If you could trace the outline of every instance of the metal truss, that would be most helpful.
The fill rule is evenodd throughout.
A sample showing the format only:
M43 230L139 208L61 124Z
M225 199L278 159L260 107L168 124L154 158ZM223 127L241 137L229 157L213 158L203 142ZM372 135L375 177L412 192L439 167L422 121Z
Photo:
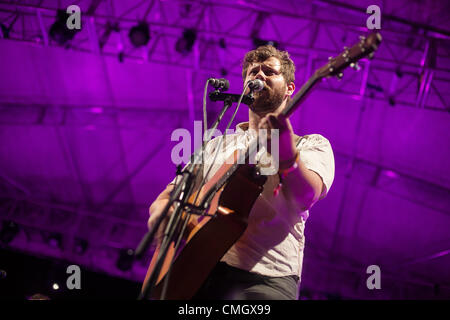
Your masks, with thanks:
M307 79L312 71L325 63L328 56L340 53L343 47L356 41L359 35L367 32L365 22L368 16L363 8L336 1L282 1L276 5L269 1L241 1L237 4L226 1L114 1L116 0L77 1L82 10L83 28L66 47L70 49L117 57L119 59L133 59L183 67L191 70L207 72L218 75L240 75L240 65L243 54L258 41L275 41L280 48L287 49L296 61L301 79ZM365 95L375 99L387 101L392 105L401 105L449 112L450 52L450 32L446 23L448 3L438 2L411 5L408 1L397 1L393 5L383 2L381 31L384 41L372 65ZM0 21L6 26L11 26L7 37L12 40L33 42L45 46L56 46L46 32L54 21L56 10L67 6L73 2L65 1L48 1L4 2L0 3ZM349 72L341 83L322 86L321 90L330 90L355 96L360 94L361 78ZM128 31L140 21L147 21L150 26L151 39L145 47L134 48L128 39ZM180 54L174 50L175 43L185 28L194 28L197 32L197 38L191 54ZM423 15L408 16L412 6ZM428 22L434 22L438 27L420 21L424 16ZM384 81L387 74L392 81Z
M99 212L95 212L72 204L59 204L52 201L33 200L28 196L14 195L10 193L0 195L0 222L14 221L19 227L19 232L7 245L21 251L42 256L48 256L73 262L83 267L117 276L128 278L137 281L141 281L146 269L149 257L154 248L149 252L142 261L136 261L132 269L128 271L120 271L116 266L120 250L124 248L134 248L146 230L145 224L140 223L135 219L117 217ZM133 208L142 212L148 208ZM129 206L121 210L133 210Z
M125 105L120 106L104 104L98 106L92 105L88 106L84 105L65 104L51 105L43 103L7 102L0 102L0 111L2 115L0 121L0 125L66 127L74 127L83 128L87 130L95 130L96 128L109 129L118 128L122 130L131 129L143 129L170 124L173 128L188 127L191 123L185 115L184 110L176 110L166 109L159 107L145 108L137 106ZM211 117L216 114L213 110L209 110L207 114ZM119 124L115 123L114 116L119 117ZM134 119L131 125L126 119Z

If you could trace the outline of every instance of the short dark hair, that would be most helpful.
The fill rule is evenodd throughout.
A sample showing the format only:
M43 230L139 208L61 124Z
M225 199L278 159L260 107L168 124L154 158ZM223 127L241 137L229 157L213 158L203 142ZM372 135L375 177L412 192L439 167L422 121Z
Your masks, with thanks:
M287 84L295 81L295 64L291 59L287 51L281 51L270 45L264 45L266 46L261 46L254 50L247 52L244 58L243 63L242 75L243 79L245 79L248 67L255 62L263 62L269 58L274 57L278 59L282 65L280 70Z

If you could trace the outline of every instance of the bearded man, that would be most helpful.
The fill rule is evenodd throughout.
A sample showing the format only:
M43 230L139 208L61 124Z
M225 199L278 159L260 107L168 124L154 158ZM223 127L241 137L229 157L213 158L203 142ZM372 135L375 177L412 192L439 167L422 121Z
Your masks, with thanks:
M331 187L334 177L334 159L332 149L328 140L319 134L313 134L300 137L294 133L290 121L281 112L286 106L295 89L294 81L295 66L287 52L278 50L272 46L263 46L247 53L244 59L242 73L244 84L251 80L258 79L264 83L264 89L254 94L255 99L249 110L249 121L238 124L236 133L225 139L225 143L217 150L219 138L209 141L205 149L205 160L216 157L206 181L212 177L219 168L236 149L247 148L250 142L262 129L271 130L278 130L279 141L278 170L268 177L263 190L251 210L246 231L221 259L196 294L194 299L264 300L269 299L281 300L286 299L294 300L298 298L305 244L304 231L310 208L319 200L324 198ZM153 226L168 201L176 179L174 179L152 204L150 210L149 228ZM272 161L271 155L265 149L257 153L262 158L267 157Z

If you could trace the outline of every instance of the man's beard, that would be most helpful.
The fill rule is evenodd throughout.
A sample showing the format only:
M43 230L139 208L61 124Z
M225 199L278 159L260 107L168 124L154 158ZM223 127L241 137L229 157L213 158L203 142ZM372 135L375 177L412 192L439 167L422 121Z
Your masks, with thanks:
M265 88L258 92L254 93L255 99L253 103L250 107L251 110L259 115L269 113L275 111L280 106L283 101L284 97L284 93L281 88L273 90L265 85Z

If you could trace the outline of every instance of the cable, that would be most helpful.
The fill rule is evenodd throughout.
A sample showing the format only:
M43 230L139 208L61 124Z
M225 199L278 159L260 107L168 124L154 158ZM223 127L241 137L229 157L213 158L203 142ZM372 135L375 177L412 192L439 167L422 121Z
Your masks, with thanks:
M209 83L209 78L206 82L204 90L203 101L203 118L204 132L203 137L204 137L207 131L207 112L206 108L207 94L207 90ZM203 150L202 151L203 153Z
M225 130L225 132L221 137L219 144L216 149L214 157L208 169L206 174L203 175L203 178L196 196L193 203L194 203L194 205L198 198L201 189L205 183L206 179L208 176L215 162L218 155L218 151L220 150L222 143L226 136L226 131L228 130L236 115L244 95L248 87L248 82L244 87L244 88L240 97L234 113L227 126ZM209 142L209 140L212 134L212 132L211 132L208 137L207 141Z
M226 132L231 125L238 111L243 98L244 94L248 87L248 82L245 86L239 99L233 115L228 123L224 134L221 138L215 152L214 158L210 165L199 186L196 195L192 204L194 205L198 199L200 192L206 181L206 178L209 174L215 162L223 142L226 136ZM166 240L161 246L161 249L166 249L172 242L173 235L182 220L184 223L176 240L176 242L174 250L175 256L178 249L182 239L185 230L189 221L191 214L190 212L186 212L186 216L183 220L182 217L178 220L168 232ZM174 256L170 262L170 265L165 277L163 285L162 292L160 297L161 299L165 298L170 277L170 272L172 268L174 261ZM205 135L207 132L206 99L208 82L207 80L204 91L203 108L204 115ZM201 155L204 159L204 153L206 144L202 144ZM212 135L212 130L205 139L208 143ZM202 163L204 167L204 163L202 162ZM158 274L160 271L158 269Z

